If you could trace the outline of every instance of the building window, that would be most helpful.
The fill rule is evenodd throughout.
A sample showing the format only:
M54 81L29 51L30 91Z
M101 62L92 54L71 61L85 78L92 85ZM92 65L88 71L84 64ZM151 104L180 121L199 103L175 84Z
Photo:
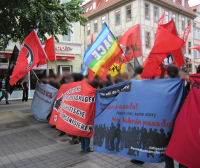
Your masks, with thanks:
M94 32L98 32L98 25L97 20L98 19L94 20Z
M158 22L158 7L154 7L154 21L157 22Z
M102 27L103 27L106 21L106 16L103 16L102 19Z
M192 74L192 64L187 64L188 69L190 74Z
M116 22L115 23L116 25L120 24L120 9L119 9L115 11L115 18Z
M192 47L191 46L191 42L188 42L188 48ZM191 50L188 50L188 54L191 54Z
M200 14L197 14L197 20L196 18L197 22L200 22Z
M150 5L146 3L145 4L145 19L150 19L150 11L149 13L150 9L149 10L150 6Z
M176 26L176 14L173 14L173 19Z
M184 32L185 28L185 19L186 18L182 17L182 29Z
M185 0L182 0L182 5L184 8L185 4Z
M197 58L197 50L195 48L194 53L194 57Z
M150 48L150 32L145 32L145 38L146 44L146 48Z
M71 40L71 32L69 30L68 33L69 34L62 36L62 41L66 41L70 42Z
M190 25L191 21L192 20L188 20L188 27ZM190 31L191 33L191 28Z
M198 40L200 40L200 30L198 30Z
M87 23L87 35L90 35L90 23Z
M131 20L131 5L127 5L129 6L126 6L126 20L129 21Z
M169 12L167 11L165 11L165 22L168 23L169 21Z
M87 46L87 50L89 48L91 44L88 44Z
M117 36L116 39L118 42L121 36Z
M195 28L194 29L194 39L197 39L197 32Z
M93 9L96 9L96 2L93 2Z

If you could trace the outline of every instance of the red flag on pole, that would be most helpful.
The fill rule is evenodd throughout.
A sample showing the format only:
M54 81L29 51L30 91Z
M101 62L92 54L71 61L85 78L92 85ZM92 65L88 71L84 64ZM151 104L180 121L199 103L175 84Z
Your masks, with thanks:
M188 50L193 49L197 49L200 53L200 45L198 46L196 46L188 48Z
M169 55L171 51L179 49L183 45L184 41L175 35L170 32L162 26L159 26L157 30L156 37L154 44L154 46L149 55L146 59L144 69L141 75L142 78L152 78L156 72L163 60Z
M165 11L161 17L158 22L158 26L161 25L163 25L165 15Z
M138 57L142 56L142 50L141 39L140 24L136 24L138 25L133 26L126 31L120 38L118 42L120 45L124 53L123 54L115 63L120 64L125 63L129 61L132 61L132 59Z
M192 87L179 113L175 121L175 123L171 139L165 152L166 154L175 160L184 165L191 168L199 168L200 166L200 161L199 157L200 151L200 74L190 75L191 83Z
M185 48L186 44L189 34L191 27L192 23L190 23L190 24L185 30L183 36L184 43L183 48L183 52L185 52Z
M92 70L88 68L88 78L89 82L92 82L93 80L93 71ZM93 35L92 33L91 40L91 45L93 42Z
M185 63L184 56L183 58L183 53L181 47L176 50L172 51L173 60L173 64L177 66L179 68L181 68ZM161 25L170 32L178 37L178 35L175 24L173 19L171 19L170 22L168 22L167 24Z
M45 51L48 58L47 60L47 58L41 61L37 64L37 66L42 65L44 65L48 60L49 59L50 61L54 61L56 60L55 47L54 41L54 37L51 37L51 38L45 41L42 45L42 46Z
M23 41L22 46L21 51L20 51L18 59L15 67L12 74L10 81L11 87L13 85L25 75L36 65L37 65L37 63L46 58L46 54L43 49L41 44L34 30L26 37L27 38Z

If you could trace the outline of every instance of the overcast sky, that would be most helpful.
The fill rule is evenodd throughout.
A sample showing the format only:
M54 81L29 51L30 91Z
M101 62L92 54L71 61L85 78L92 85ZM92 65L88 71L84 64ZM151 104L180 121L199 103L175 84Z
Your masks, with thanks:
M200 1L198 0L189 0L189 4L190 6L194 6L200 4Z

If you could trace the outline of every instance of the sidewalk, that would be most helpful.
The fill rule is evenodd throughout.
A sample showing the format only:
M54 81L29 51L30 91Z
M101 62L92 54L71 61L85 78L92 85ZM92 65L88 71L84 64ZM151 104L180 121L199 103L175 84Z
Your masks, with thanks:
M124 168L128 167L133 168L145 167L146 168L163 168L165 167L164 163L156 164L150 163L146 163L142 165L136 164L131 163L129 158L125 158L117 155L110 155L101 153L93 152L87 153L81 152L80 144L74 145L69 144L70 137L66 135L59 137L60 132L46 123L43 123L36 120L30 111L31 101L24 103L20 101L10 101L12 105L6 105L3 100L0 104L0 168L110 168L115 167ZM177 168L178 168L178 163L175 163Z

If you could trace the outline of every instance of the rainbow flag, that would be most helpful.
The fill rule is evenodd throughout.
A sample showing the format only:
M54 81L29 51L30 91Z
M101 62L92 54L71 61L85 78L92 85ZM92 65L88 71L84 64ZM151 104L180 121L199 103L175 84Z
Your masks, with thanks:
M103 79L105 79L109 69L114 63L123 53L123 52L117 41L110 30L105 23L104 26L102 29L102 30L96 39L92 44L86 51L84 57L83 63L87 65L88 67L89 68Z

